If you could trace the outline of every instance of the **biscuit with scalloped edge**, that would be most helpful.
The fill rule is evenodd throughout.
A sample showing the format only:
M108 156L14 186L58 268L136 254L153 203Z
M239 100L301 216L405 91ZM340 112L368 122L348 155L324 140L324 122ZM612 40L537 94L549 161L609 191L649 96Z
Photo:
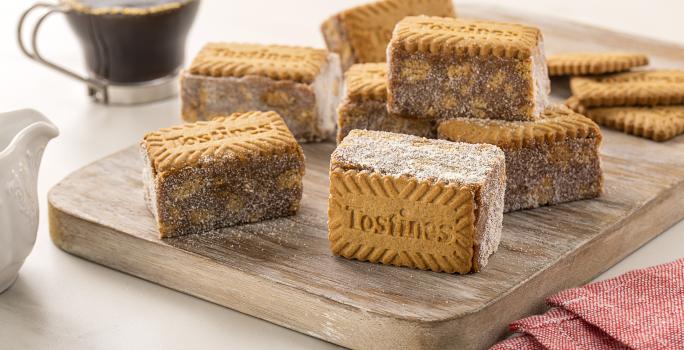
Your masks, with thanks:
M586 111L586 107L582 105L582 104L578 98L574 96L571 96L563 102L563 106L564 105L569 108L575 112L580 114L585 115Z
M328 55L326 50L303 47L275 45L268 45L233 43L209 43L204 46L194 59L189 68L190 73L197 75L217 77L242 77L250 75L262 76L278 80L291 80L302 83L311 83L315 79L326 60Z
M386 100L387 96L387 63L368 63L354 65L345 73L346 97L353 101L378 100Z
M539 120L532 122L489 120L462 118L441 121L438 128L438 134L450 140L474 143L484 143L493 144L503 149L518 149L565 141L570 139L587 138L596 138L600 143L601 135L599 127L590 119L571 110L564 106L550 106L544 111Z
M661 105L671 105L684 104L684 70L647 70L594 77L575 77L571 78L570 84L573 95L587 108L596 107L652 106Z
M586 115L601 125L633 135L661 142L669 140L683 133L684 133L684 106L658 106L654 107L623 107L591 108L586 111Z
M321 30L329 50L340 54L342 65L344 70L357 63L386 62L386 47L392 35L392 31L397 23L402 19L408 16L423 15L429 15L443 17L455 17L456 13L451 0L383 0L369 3L347 9L331 17L322 24Z
M163 173L197 165L202 162L212 159L231 158L244 158L251 154L271 155L289 149L295 149L299 147L281 117L276 112L249 112L245 113L236 113L229 116L219 117L209 121L190 123L163 129L146 134L143 142L148 153L155 174Z
M463 56L495 57L525 59L532 55L539 45L541 32L538 28L520 24L481 20L446 18L423 16L407 17L399 23L395 29L392 40L394 45L402 48L408 52L419 52L435 54L453 54Z
M648 65L649 61L648 56L643 54L607 52L605 53L568 53L552 55L547 56L549 76L582 75L593 75L628 71L633 68Z

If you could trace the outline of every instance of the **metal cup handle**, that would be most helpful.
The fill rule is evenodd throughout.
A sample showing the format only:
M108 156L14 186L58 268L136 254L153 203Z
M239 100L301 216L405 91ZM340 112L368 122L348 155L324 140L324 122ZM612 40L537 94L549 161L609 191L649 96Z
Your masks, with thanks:
M105 103L108 101L107 84L97 79L89 78L57 64L45 59L41 55L37 44L37 40L40 27L45 20L51 15L55 13L60 13L64 14L70 11L69 6L63 5L57 5L46 3L36 3L21 14L17 29L17 38L19 46L22 52L29 58L61 73L87 84L91 95L98 94L102 95L97 97ZM27 49L27 45L25 45L23 37L23 31L25 22L30 13L39 9L47 9L47 12L41 15L36 21L32 29L30 38L31 50Z

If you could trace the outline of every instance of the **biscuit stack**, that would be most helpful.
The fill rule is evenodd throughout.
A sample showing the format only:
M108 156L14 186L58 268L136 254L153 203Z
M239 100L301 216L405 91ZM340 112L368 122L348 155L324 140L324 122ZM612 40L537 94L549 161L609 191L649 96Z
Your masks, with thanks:
M549 106L548 99L550 87L541 31L537 28L518 24L436 17L419 16L406 18L397 24L387 50L387 64L354 65L346 74L346 89L338 114L338 143L353 129L370 129L405 133L428 137L434 136L451 141L492 144L501 148L506 155L507 181L504 208L506 212L596 197L601 193L603 181L598 150L602 138L598 126L587 118L563 106Z
M648 65L649 61L647 55L631 53L567 53L550 56L548 64L550 76L571 76L570 83L573 96L564 103L577 112L585 115L602 125L633 135L657 141L666 141L684 133L684 70L652 70L630 71L634 68Z
M584 114L600 124L626 133L660 142L669 140L684 132L684 70L644 70L642 71L626 72L608 75L571 77L570 84L573 95L565 104L579 112Z

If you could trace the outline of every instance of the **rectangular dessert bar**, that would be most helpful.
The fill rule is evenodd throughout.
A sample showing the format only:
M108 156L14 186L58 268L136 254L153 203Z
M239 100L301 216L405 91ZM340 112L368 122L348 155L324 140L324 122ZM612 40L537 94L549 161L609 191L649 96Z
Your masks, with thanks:
M535 120L546 106L550 87L541 33L538 28L515 24L486 21L419 16L405 18L396 27L388 48L389 71L388 76L388 108L391 113L419 118L455 118L460 117L511 120Z
M357 260L443 272L463 274L483 269L491 254L497 250L501 235L505 186L505 166L504 153L494 145L458 143L379 131L353 130L338 146L331 156L329 209L328 220L330 246L333 254Z
M442 122L438 127L438 138L454 141L473 143L486 143L498 146L505 152L507 180L505 202L505 212L597 197L602 192L603 180L599 154L599 148L602 138L599 127L591 120L563 106L552 106L546 109L539 120L532 122L485 120L466 118L458 118Z
M377 130L408 134L430 138L435 138L435 123L431 120L425 120L403 117L388 113L386 105L387 99L387 63L367 63L352 66L345 74L345 93L338 111L338 123L337 140L338 144L352 129Z
M247 112L159 130L147 134L141 142L141 152L144 162L143 179L147 203L157 222L161 238L198 233L233 225L292 215L297 212L302 194L302 179L304 172L304 153L279 115L274 112Z
M298 141L305 142L326 140L333 136L335 129L335 110L339 102L342 76L338 56L325 50L301 47L226 43L209 43L201 50L188 69L181 74L181 87L182 119L187 122L202 120L208 120L217 115L226 115L237 112L258 111L275 111L281 116Z
M397 23L402 19L408 16L423 15L429 15L441 17L456 17L452 0L382 0L354 7L341 12L331 17L322 24L321 29L329 51L339 53L344 71L356 63L386 62L386 47L392 35L392 31Z

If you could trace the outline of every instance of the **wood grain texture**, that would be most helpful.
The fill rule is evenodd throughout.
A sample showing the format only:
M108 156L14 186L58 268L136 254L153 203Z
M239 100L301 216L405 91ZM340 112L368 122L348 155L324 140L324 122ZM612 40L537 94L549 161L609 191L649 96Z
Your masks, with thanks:
M544 308L543 297L565 288L575 286L591 279L684 217L684 136L660 144L605 129L602 156L607 190L601 198L506 214L501 246L481 273L461 276L352 261L331 256L327 238L328 163L334 144L305 144L307 164L301 213L297 216L227 229L202 235L159 240L152 216L145 207L140 171L142 164L134 146L77 171L55 186L49 193L50 230L55 244L71 254L328 341L352 348L435 348L478 349L488 346L505 334L508 322ZM465 16L525 22L541 26L550 52L604 50L637 50L649 53L655 66L683 65L684 49L655 42L552 19L512 13L503 13L487 6L461 6L458 11ZM554 84L554 101L560 101L568 97L567 79Z

